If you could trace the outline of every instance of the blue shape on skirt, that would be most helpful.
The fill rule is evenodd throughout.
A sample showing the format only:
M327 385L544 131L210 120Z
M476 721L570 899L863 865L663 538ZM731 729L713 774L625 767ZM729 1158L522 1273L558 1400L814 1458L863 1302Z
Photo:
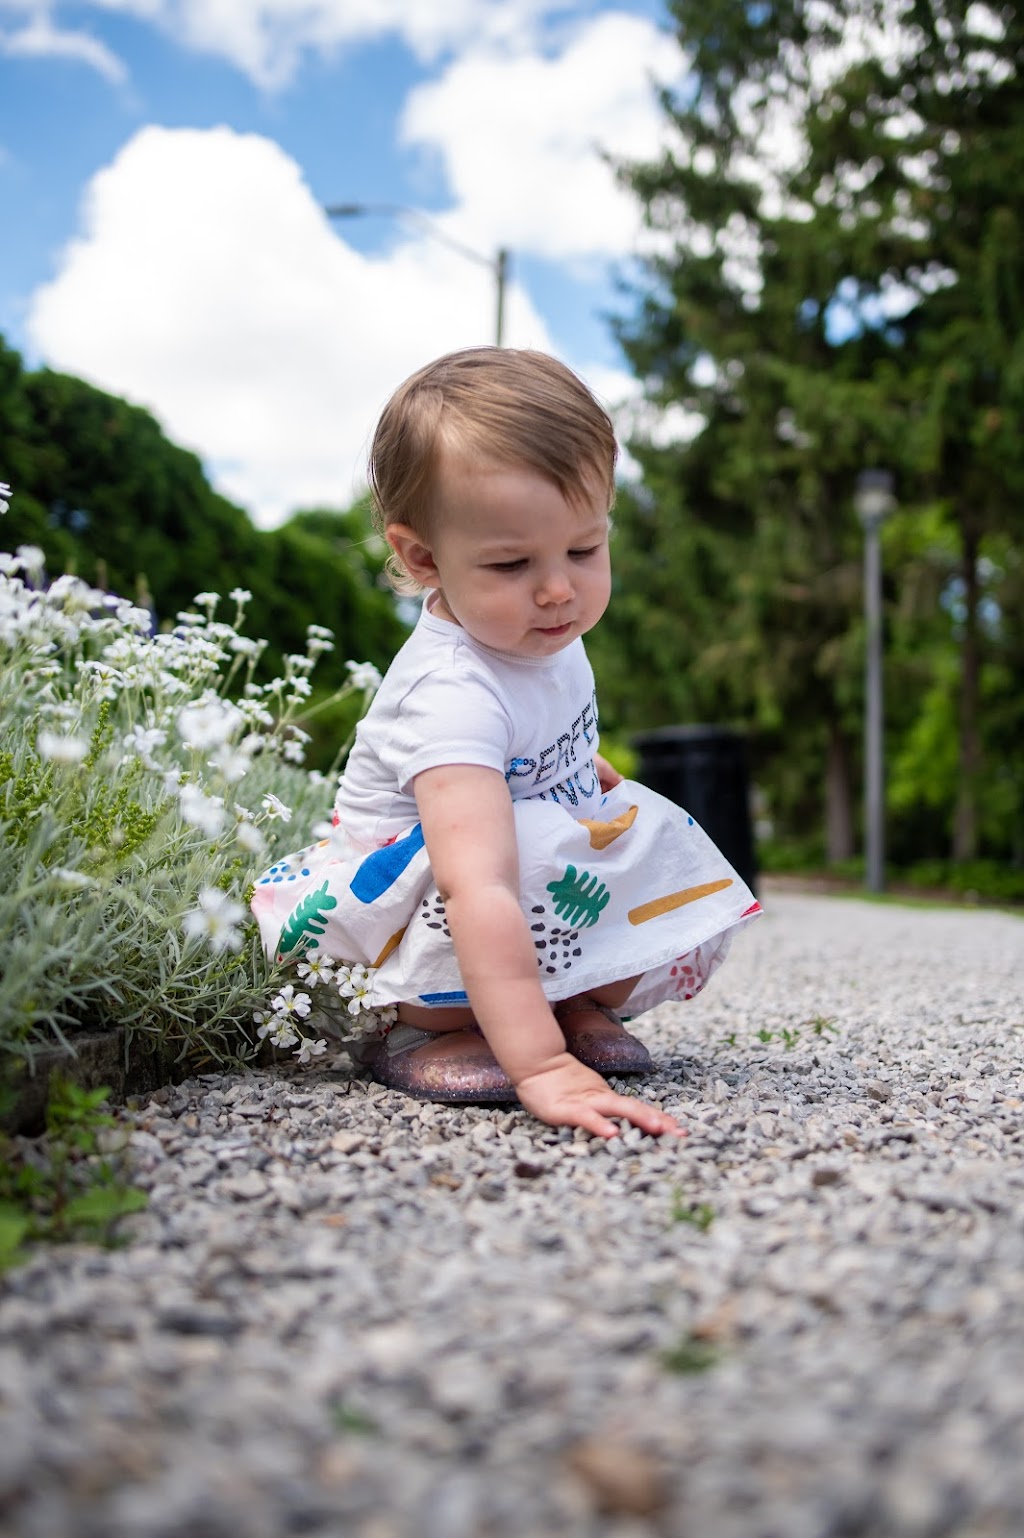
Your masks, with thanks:
M372 903L384 894L398 879L415 856L425 846L421 825L417 824L407 835L367 856L359 866L350 884L350 889L357 899L366 904Z

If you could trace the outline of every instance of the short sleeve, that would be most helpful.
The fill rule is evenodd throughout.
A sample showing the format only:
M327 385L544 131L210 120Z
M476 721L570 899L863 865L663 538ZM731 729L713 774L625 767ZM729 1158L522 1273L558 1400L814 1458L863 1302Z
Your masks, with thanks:
M407 793L414 777L428 769L450 764L468 764L495 769L504 775L512 740L512 720L503 699L490 681L469 670L459 671L437 670L417 680L399 703L386 754L401 791Z

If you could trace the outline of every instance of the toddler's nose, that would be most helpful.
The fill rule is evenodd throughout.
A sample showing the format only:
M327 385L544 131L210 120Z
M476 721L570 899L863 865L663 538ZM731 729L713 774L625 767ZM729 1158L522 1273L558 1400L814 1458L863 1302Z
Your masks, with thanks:
M568 573L560 570L546 572L538 594L540 602L552 605L561 604L571 600L574 590Z

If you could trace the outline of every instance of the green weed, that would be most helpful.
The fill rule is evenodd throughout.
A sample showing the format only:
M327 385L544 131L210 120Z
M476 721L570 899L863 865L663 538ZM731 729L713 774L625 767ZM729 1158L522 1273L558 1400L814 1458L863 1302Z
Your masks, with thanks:
M703 1373L714 1366L719 1356L717 1349L708 1342L692 1335L686 1335L676 1345L661 1354L661 1363L668 1370L675 1373L687 1375Z
M80 1239L106 1244L114 1243L117 1220L146 1206L146 1194L123 1180L115 1163L100 1153L99 1134L119 1123L102 1109L111 1091L106 1086L88 1091L62 1078L52 1082L44 1136L37 1140L16 1140L0 1133L0 1271L25 1260L29 1242Z

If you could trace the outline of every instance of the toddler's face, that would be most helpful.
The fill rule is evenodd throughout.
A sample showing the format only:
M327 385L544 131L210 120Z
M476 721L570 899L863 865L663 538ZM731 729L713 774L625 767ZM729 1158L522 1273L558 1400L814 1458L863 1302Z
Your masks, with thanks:
M435 499L429 553L434 572L424 582L441 590L434 612L461 625L474 639L490 647L523 657L542 658L556 654L595 625L608 605L610 593L608 494L595 483L584 504L572 506L553 483L529 467L467 462L450 455L441 464Z

